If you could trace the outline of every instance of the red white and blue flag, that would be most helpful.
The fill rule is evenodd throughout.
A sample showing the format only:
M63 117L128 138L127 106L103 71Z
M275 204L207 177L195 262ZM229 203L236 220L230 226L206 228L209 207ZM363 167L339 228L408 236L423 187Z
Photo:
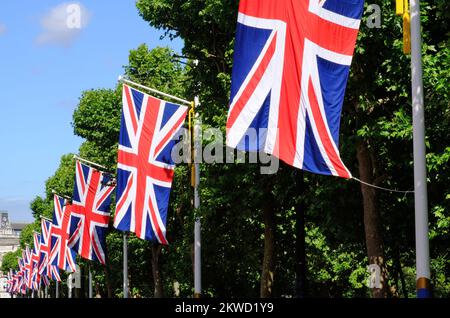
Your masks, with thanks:
M31 289L32 289L33 268L32 256L32 252L30 249L28 245L26 245L25 250L22 252L24 269L24 282L26 286L26 288Z
M14 273L12 269L10 269L7 275L6 280L7 278L5 289L8 293L12 293L13 291L14 277Z
M31 256L32 270L32 289L34 290L38 290L40 285L41 279L39 272L40 249L40 247L41 237L39 233L33 232L34 245Z
M76 253L68 246L70 222L71 206L64 198L54 195L54 203L53 222L51 230L51 242L50 263L57 266L61 269L67 272L75 272L76 268L75 257L76 259Z
M51 238L52 222L45 219L41 219L41 236L40 253L40 257L38 265L38 270L43 280L45 276L46 277L56 281L61 281L60 275L59 273L59 269L56 265L52 265L49 258L51 252L50 248L51 242ZM46 280L43 282L45 283L48 281Z
M227 145L241 150L252 151L263 151L274 156L295 167L315 173L350 178L351 174L342 162L338 148L339 136L340 118L351 61L360 24L364 0L240 0L233 68L230 105L227 123Z
M130 231L135 233L139 238L167 245L166 234L166 219L172 180L175 166L171 155L172 149L176 142L176 138L185 119L188 108L152 97L123 84L123 105L118 156L117 185L117 201L114 227L122 231Z
M22 282L23 272L21 272L20 270L14 274L13 278L12 293L17 294L20 292ZM20 260L19 263L20 265Z
M70 232L69 237L69 246L85 259L93 260L105 265L106 239L106 232L108 228L110 217L109 209L111 201L111 195L114 189L111 183L111 175L97 170L78 161L76 163L76 170L75 183L73 195Z
M26 294L26 254L25 249L22 253L22 257L21 259L20 257L18 261L19 267L18 279L16 287L15 292L18 293Z

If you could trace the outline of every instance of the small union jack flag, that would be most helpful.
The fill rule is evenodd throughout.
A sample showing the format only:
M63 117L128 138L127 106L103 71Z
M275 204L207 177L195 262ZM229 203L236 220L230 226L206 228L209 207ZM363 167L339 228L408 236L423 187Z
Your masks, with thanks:
M360 24L364 0L240 0L233 65L230 106L227 123L227 145L241 150L252 151L263 151L274 156L295 167L315 173L350 178L351 174L342 162L338 149L340 118L351 61Z
M129 231L133 232L142 239L167 244L166 235L166 223L168 204L175 165L171 156L172 149L176 142L175 138L184 122L188 108L161 100L143 93L123 84L123 106L120 135L118 157L117 184L117 201L114 227L122 231Z
M14 294L18 294L20 289L19 285L22 274L19 270L18 273L17 271L13 276L13 281L11 289L11 292Z
M76 259L76 253L68 247L70 221L71 205L64 198L54 195L54 205L53 222L51 230L51 244L50 261L52 265L56 265L61 269L67 272L75 272L76 268L75 257Z
M25 294L26 292L26 251L24 251L26 250L22 251L22 258L19 258L18 262L19 266L18 279L15 292Z
M6 282L5 289L8 293L12 293L13 292L14 274L13 270L11 269L10 269L6 277Z
M32 252L29 247L30 246L26 245L25 249L22 253L23 257L24 272L24 276L26 288L31 289L32 289L33 268L32 256Z
M41 234L40 255L40 259L38 265L39 274L40 274L42 278L47 277L53 280L57 281L61 281L59 270L57 266L51 264L49 257L51 252L50 248L51 242L51 238L52 222L45 219L41 219Z
M40 253L40 243L41 239L40 234L39 234L35 232L33 233L34 245L31 256L32 268L32 289L37 290L39 289L41 277L40 278L39 270L38 265L39 267Z
M25 251L22 251L22 256L23 257L19 258L19 269L16 288L15 292L20 293L22 290L22 285L26 285L26 276L25 278L26 272L26 268L25 261L26 255Z
M97 170L78 161L76 163L76 170L75 183L73 195L69 246L85 259L98 261L102 264L105 264L106 241L106 232L108 228L110 217L109 209L111 201L111 195L115 187L111 185L111 175Z

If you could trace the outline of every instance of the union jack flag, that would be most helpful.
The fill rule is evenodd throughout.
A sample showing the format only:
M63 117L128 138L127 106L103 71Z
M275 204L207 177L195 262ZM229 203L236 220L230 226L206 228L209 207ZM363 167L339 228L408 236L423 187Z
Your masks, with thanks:
M40 254L40 243L41 239L40 234L39 234L35 232L33 233L34 245L31 256L32 279L32 283L31 285L32 289L37 290L38 290L40 283L41 279L38 266L39 266Z
M32 252L29 247L30 246L26 245L25 249L22 253L23 257L24 273L24 282L26 286L27 287L25 288L32 289L33 275L33 269Z
M10 293L17 294L19 290L18 286L20 273L17 271L13 271L12 274L10 290Z
M64 198L54 195L54 202L53 223L51 229L51 242L50 263L57 266L61 269L67 272L75 272L76 268L75 257L76 259L76 254L68 245L69 233L71 206Z
M45 219L41 219L41 234L40 253L40 257L38 265L38 269L39 273L43 279L45 279L44 283L47 285L48 280L44 278L49 278L56 281L61 281L58 266L52 265L49 259L49 256L51 252L50 248L51 242L51 238L52 222Z
M240 0L232 77L230 106L227 123L227 145L241 150L252 151L264 151L298 168L315 173L350 178L351 174L342 162L338 149L340 118L349 71L362 13L364 0Z
M84 258L97 261L105 265L106 237L106 232L108 228L110 218L109 209L111 201L111 195L115 187L110 185L111 177L110 175L83 164L77 160L76 165L76 170L75 183L73 195L69 246Z
M5 290L9 293L13 293L14 273L12 269L10 269L6 277L6 281Z
M18 262L19 266L18 280L17 283L15 291L16 293L20 293L25 294L26 292L26 252L22 250L22 258L19 258Z
M175 138L184 122L188 108L161 100L138 91L126 85L123 85L123 106L118 156L117 185L117 201L114 227L122 231L129 231L133 232L142 239L168 244L165 235L168 204L175 165L171 156L172 149L176 142Z
M11 291L13 294L18 294L20 290L20 284L21 276L23 275L22 272L18 271L13 276L13 280L12 284Z

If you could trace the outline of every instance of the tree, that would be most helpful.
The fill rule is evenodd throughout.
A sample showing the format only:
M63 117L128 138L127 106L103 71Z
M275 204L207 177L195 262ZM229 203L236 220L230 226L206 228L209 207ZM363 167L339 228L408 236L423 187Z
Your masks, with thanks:
M13 252L9 252L3 255L2 261L2 265L0 270L4 273L8 273L10 269L17 271L19 269L18 264L18 258L22 256L22 249L19 249Z

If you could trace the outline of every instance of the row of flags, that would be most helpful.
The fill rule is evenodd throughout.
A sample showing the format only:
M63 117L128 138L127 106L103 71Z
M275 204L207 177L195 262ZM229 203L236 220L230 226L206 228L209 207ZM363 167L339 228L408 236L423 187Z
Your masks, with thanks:
M71 202L65 198L54 194L54 204L53 219L49 220L45 218L41 218L41 233L33 233L34 239L34 245L31 250L27 245L19 262L19 272L8 272L7 291L11 293L26 293L27 289L36 290L49 285L49 280L61 281L60 270L71 273L76 271L76 253L86 259L95 261L105 264L106 239L106 232L110 221L109 209L112 193L115 187L111 183L111 175L83 164L77 160L74 192Z
M300 1L286 0L268 1L240 0L231 88L231 97L227 123L227 146L246 151L263 151L276 157L295 167L315 173L351 178L351 174L341 160L338 148L340 118L350 66L363 10L363 0L344 1L332 0L325 1L319 0ZM42 234L36 234L33 250L26 248L19 262L20 271L10 272L8 278L10 291L16 293L38 288L50 279L59 280L59 270L74 272L76 255L105 264L106 247L105 238L110 219L111 194L116 190L116 209L113 225L120 231L135 233L137 237L163 244L168 244L166 237L167 212L175 165L171 156L180 129L184 123L189 108L153 97L124 84L122 95L123 103L119 141L117 175L112 175L77 161L74 191L71 202L55 194L53 220L42 220ZM258 134L248 133L249 129L255 129Z
M28 244L22 252L22 257L18 259L19 269L17 272L10 269L7 278L6 291L12 294L26 294L28 290L38 290L43 286L47 286L50 284L50 280L60 281L61 280L58 266L52 261L52 241L54 242L52 235L52 231L53 225L51 221L46 219L41 219L41 233L33 233L34 246L31 250Z
M8 292L15 294L38 289L49 284L49 279L60 281L60 270L71 273L76 271L76 254L87 260L95 261L104 265L106 261L106 236L110 221L110 212L111 196L116 188L116 211L114 219L114 227L125 232L134 232L139 238L164 244L168 244L166 237L166 223L170 192L175 166L170 154L177 141L175 137L184 123L188 108L161 100L141 92L123 84L123 108L118 157L117 177L76 160L75 167L75 178L73 194L71 200L54 194L53 220L41 219L41 233L34 233L34 245L32 251L27 245L19 262L19 271L8 273L7 288Z

